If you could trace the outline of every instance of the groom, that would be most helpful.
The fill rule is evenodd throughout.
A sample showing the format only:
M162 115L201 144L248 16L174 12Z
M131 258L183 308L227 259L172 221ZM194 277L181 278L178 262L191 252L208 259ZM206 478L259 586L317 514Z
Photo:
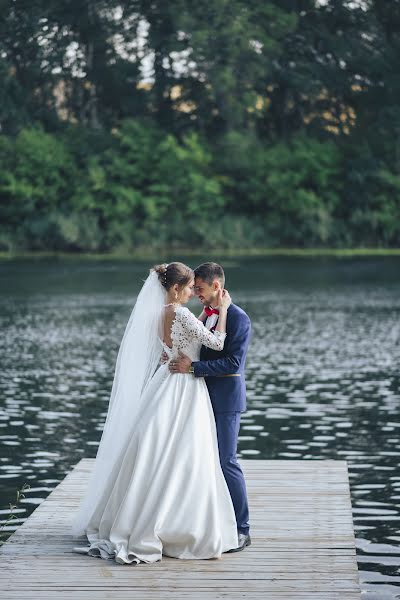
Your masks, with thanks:
M227 552L239 552L252 543L249 533L249 514L245 480L236 456L241 412L246 411L245 363L251 330L250 319L240 307L232 303L228 308L225 345L222 351L216 351L202 346L199 361L192 362L189 357L182 355L170 362L169 368L172 373L184 373L191 372L197 377L204 377L208 388L215 417L221 466L231 495L236 517L238 532L238 547L232 549ZM217 299L219 290L224 288L225 276L222 268L218 263L207 262L195 268L195 292L205 309L207 316L205 326L213 332L218 320Z

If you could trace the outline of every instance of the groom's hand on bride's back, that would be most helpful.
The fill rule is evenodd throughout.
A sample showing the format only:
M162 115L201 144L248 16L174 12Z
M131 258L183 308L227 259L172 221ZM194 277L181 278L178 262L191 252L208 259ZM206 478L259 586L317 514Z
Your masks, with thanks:
M179 356L170 361L169 365L169 369L171 373L188 373L191 365L192 361L189 357L184 354L179 350Z

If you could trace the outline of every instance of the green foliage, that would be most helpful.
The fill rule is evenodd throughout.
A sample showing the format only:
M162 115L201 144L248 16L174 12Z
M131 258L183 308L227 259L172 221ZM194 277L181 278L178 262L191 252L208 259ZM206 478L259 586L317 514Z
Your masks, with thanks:
M369 246L392 247L400 244L400 111L399 106L400 10L374 1L364 3L305 0L233 0L197 1L85 0L81 2L0 0L3 18L0 24L0 250L128 251L134 248L196 247L233 249L260 246ZM143 85L141 70L146 56L151 59L153 80Z
M368 188L353 207L348 217L348 228L352 235L352 243L355 245L364 243L368 246L377 247L398 247L400 243L400 176L382 167L371 173L367 178Z
M60 216L69 212L71 195L70 187L75 178L76 170L73 158L61 139L51 134L45 133L41 127L23 129L15 139L2 138L0 149L0 222L4 224L3 237L6 230L15 232L17 241L23 240L25 246L36 249L52 247L57 243L58 233L54 226Z
M334 241L333 226L333 212L339 201L340 183L340 159L336 146L330 142L320 142L309 138L297 137L288 145L280 143L266 152L263 166L265 181L264 191L267 221L266 226L272 237L279 243L301 246L318 246Z
M43 131L41 127L21 131L17 138L2 138L0 150L0 218L6 226L0 231L5 249L8 232L14 231L20 244L35 249L105 250L130 248L148 243L153 246L203 243L208 236L209 217L216 211L221 214L225 203L220 184L212 169L212 154L196 133L187 134L180 142L170 134L162 134L152 123L126 120L104 146L83 158L70 131L66 136L54 136Z

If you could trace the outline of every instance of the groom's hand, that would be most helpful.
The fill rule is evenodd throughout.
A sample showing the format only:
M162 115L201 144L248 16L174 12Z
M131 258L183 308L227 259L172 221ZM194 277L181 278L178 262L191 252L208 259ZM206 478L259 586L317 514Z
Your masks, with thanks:
M170 361L169 365L169 369L171 373L188 373L192 362L190 358L184 354L179 351L179 357L176 358Z

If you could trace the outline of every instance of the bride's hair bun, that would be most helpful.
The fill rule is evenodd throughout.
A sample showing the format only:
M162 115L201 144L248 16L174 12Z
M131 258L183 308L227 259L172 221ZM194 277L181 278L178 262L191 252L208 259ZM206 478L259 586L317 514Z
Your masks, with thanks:
M187 285L194 277L194 271L186 265L180 262L174 262L170 263L164 263L159 265L155 265L153 269L158 275L158 279L165 289L168 290L175 284L182 286Z
M153 267L153 270L158 274L158 278L161 284L166 288L167 281L168 263L162 263L164 264L157 265Z

